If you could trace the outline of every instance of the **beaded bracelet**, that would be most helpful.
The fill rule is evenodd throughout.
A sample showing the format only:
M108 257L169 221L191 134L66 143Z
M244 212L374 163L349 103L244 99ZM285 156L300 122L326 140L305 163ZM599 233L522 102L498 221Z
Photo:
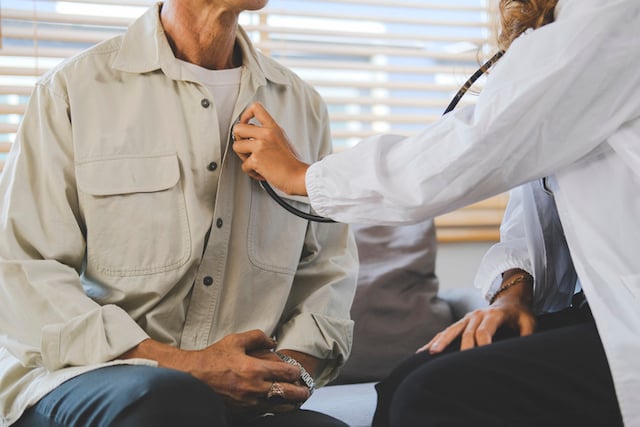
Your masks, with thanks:
M494 303L499 295L505 291L512 287L518 283L523 282L528 282L530 276L525 273L521 274L517 274L510 278L507 282L503 283L500 287L491 298L489 303L490 305Z

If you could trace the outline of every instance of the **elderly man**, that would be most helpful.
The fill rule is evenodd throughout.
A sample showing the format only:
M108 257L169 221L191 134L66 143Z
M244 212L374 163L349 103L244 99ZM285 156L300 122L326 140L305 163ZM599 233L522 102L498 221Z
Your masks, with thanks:
M242 172L239 159L228 150L230 129L245 107L256 100L268 106L298 144L298 155L313 162L331 151L326 108L317 93L288 70L256 52L237 21L241 11L262 9L268 0L169 0L153 7L119 37L106 41L63 63L40 79L35 88L0 183L0 426L262 426L340 426L344 423L319 413L298 409L316 387L331 380L349 354L352 328L349 311L354 292L357 261L353 239L346 225L317 225L288 215Z

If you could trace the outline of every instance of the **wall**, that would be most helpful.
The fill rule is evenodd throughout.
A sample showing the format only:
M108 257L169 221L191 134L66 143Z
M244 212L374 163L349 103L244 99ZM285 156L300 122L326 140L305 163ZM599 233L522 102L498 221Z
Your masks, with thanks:
M438 251L436 261L436 273L439 277L441 289L471 287L478 266L484 254L495 242L478 242L444 243L440 242L438 246Z

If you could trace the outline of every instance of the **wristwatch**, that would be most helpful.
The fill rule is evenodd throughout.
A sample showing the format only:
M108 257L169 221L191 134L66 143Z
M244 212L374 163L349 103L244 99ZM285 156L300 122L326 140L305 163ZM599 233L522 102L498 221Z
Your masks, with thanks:
M315 387L315 382L312 376L308 372L298 361L291 357L287 355L277 351L274 353L283 361L291 365L299 368L301 372L300 378L307 388L309 389L310 395L313 394Z

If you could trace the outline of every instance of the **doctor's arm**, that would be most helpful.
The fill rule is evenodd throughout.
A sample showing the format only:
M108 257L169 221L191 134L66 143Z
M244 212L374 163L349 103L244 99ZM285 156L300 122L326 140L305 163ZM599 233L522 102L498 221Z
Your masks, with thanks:
M511 191L510 197L500 229L500 241L491 247L484 256L477 272L474 284L491 304L485 308L474 310L438 334L418 351L428 351L434 354L443 351L456 337L461 337L461 350L489 344L499 327L506 326L524 335L531 334L535 328L535 319L532 309L534 279L533 274L533 265L525 238L525 217L523 209L524 185Z

